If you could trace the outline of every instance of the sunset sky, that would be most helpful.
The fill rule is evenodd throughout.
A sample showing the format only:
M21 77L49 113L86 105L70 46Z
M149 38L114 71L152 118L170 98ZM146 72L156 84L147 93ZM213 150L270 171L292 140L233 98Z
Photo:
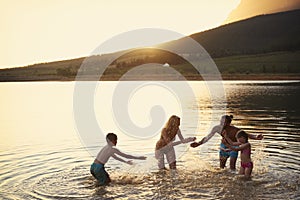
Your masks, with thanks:
M121 1L113 0L108 1L100 0L92 0L88 1L78 0L28 0L24 1L10 0L0 0L0 24L1 28L0 47L0 68L23 66L36 63L68 59L87 56L97 47L105 41L116 35L129 31L142 28L157 28L168 29L186 35L216 27L222 24L232 10L238 6L240 0L180 0L176 1L172 0L154 0L150 1L134 0ZM153 41L153 43L158 43L162 41Z

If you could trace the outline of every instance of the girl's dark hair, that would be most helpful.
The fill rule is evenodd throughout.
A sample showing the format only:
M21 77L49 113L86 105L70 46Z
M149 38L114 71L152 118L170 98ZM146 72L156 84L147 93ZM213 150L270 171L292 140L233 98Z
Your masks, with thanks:
M245 138L245 141L248 142L248 134L246 132L242 131L237 134L237 138L241 138L241 137Z
M108 133L106 137L107 140L112 141L116 141L117 139L117 135L113 133Z
M233 115L223 115L222 117L223 119L224 117L227 122L231 123L232 119L233 119Z

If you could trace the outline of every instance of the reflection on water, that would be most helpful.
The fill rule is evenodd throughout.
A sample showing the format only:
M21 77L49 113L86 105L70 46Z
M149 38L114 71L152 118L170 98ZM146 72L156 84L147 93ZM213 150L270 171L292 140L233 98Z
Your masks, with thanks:
M187 148L183 145L178 150L178 170L158 172L149 144L156 144L156 136L145 141L139 141L133 138L121 137L118 145L120 149L137 154L148 154L148 159L131 166L116 162L112 158L107 165L107 170L111 175L113 181L109 186L99 187L89 172L89 166L93 159L81 144L74 128L72 112L72 95L73 83L0 83L0 91L2 95L0 108L1 112L0 123L0 199L7 199L178 199L299 199L300 171L299 145L300 139L300 106L297 102L300 98L300 82L261 82L224 82L227 99L227 112L234 115L233 124L253 134L262 133L266 136L263 141L251 141L253 148L254 171L252 180L246 181L241 176L234 174L227 169L223 170L218 169L218 145L220 137L216 136L206 144L195 149ZM197 102L192 102L187 99L186 108L190 113L198 109L200 117L198 139L205 135L210 126L211 121L217 124L219 119L211 119L211 103L206 95L197 95ZM189 130L194 129L188 121L181 125L183 135L189 136ZM95 146L89 147L98 151L102 144L100 140ZM193 88L200 87L201 83L197 82L189 82ZM147 144L143 150L143 142Z

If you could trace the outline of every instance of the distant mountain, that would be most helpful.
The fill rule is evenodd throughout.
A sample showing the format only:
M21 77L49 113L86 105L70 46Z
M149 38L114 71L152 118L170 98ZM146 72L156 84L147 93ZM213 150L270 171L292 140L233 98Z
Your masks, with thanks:
M291 11L259 16L225 25L206 31L194 34L190 36L205 48L215 62L224 79L255 79L259 78L258 74L262 75L263 79L295 79L300 80L300 70L299 66L300 60L300 10ZM168 63L178 72L190 80L197 80L202 79L198 72L185 60L180 57L184 54L197 59L199 49L192 49L187 41L189 38L185 37L180 39L161 44L157 46L159 48L127 50L129 51L117 59L113 60L119 52L103 55L92 56L88 58L89 68L86 72L86 80L95 80L95 75L104 64L109 60L111 64L104 72L103 80L117 80L130 70L136 66L140 66L149 63ZM25 67L0 70L0 81L30 81L53 80L67 81L74 80L79 68L86 58L79 58L77 59L37 64ZM152 70L148 70L144 77L139 75L133 78L145 80L154 79L161 76L159 67ZM176 48L178 55L160 49L159 47L171 50ZM208 74L212 73L208 67L204 73ZM163 75L163 80L167 79Z
M241 1L237 8L232 11L227 18L224 23L225 24L233 22L238 21L255 16L265 14L270 14L280 12L293 10L300 9L300 0L241 0Z
M300 17L300 10L294 10L296 11L291 11L273 14L257 16L252 18L236 22L218 27L214 29L194 34L190 36L203 46L213 58L231 56L237 55L258 54L279 51L291 51L300 50L300 25L299 21ZM162 44L163 47L181 49L181 53L185 53L192 54L197 53L197 49L192 49L186 45L186 38L181 38L181 39Z

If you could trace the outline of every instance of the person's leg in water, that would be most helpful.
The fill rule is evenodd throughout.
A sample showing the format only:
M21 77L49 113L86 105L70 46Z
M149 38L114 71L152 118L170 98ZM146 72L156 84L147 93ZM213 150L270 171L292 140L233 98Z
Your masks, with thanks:
M246 168L245 171L245 176L246 178L250 178L251 176L251 172L252 174L253 167L249 167L251 168Z
M234 171L236 170L236 164L237 158L235 157L230 157L230 169Z
M111 181L110 177L106 170L105 169L104 167L104 171L107 177L106 182L105 180L105 184L109 184Z
M234 171L236 170L236 163L238 156L238 152L236 151L231 151L230 154L230 169Z
M103 164L93 163L91 166L90 171L93 176L97 179L99 184L101 185L105 185L111 182L111 180L108 173L107 173Z
M176 169L176 157L174 147L170 147L167 151L166 153L166 157L169 164L170 169Z
M222 143L220 145L219 157L220 163L220 168L223 169L225 168L228 157L229 159L230 153L223 150L224 149L228 148Z
M241 163L241 168L240 172L242 172L239 174L244 174L245 176L245 178L250 178L251 176L251 175L253 168L253 162L248 162L250 163Z
M170 169L176 169L176 161L173 162L169 164Z
M163 149L160 149L155 151L155 156L158 161L158 168L161 170L166 169L165 167L164 158L164 154Z
M246 174L245 173L245 168L241 166L239 170L239 174L242 175Z
M228 157L222 156L219 157L220 163L220 168L223 169L226 167L226 164Z

